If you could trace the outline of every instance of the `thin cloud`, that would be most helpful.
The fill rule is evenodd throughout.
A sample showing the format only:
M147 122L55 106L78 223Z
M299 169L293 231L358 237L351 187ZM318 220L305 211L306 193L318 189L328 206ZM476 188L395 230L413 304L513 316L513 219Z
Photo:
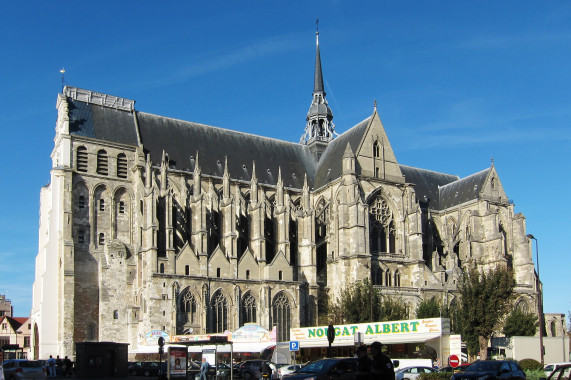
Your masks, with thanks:
M568 44L571 37L571 32L567 32L563 33L538 33L528 34L506 35L480 35L461 43L461 47L469 49L502 49L514 47L523 47L533 45L558 44Z

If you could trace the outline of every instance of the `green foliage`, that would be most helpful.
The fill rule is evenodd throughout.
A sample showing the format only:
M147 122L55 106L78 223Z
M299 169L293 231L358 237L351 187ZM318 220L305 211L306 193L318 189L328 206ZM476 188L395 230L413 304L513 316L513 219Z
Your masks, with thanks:
M515 280L511 271L499 266L490 271L479 273L475 268L465 271L459 286L460 302L454 311L456 315L455 327L466 341L469 354L474 355L479 352L482 359L487 358L487 344L493 332L498 328L500 323L509 311L514 294Z
M538 370L542 370L542 366L540 362L534 359L523 359L518 362L524 371L527 370L534 371Z
M536 333L539 325L537 316L531 313L527 313L521 310L516 308L509 314L505 321L503 330L503 334L507 336L534 336Z
M538 380L541 378L546 378L545 373L544 371L540 370L533 370L525 369L524 371L526 375L526 380Z
M382 321L399 320L408 318L406 306L401 300L382 296L379 291L374 288L368 279L348 285L342 292L336 303L329 306L329 320L333 323L341 324L348 323L362 323L374 321Z
M453 373L451 372L436 372L432 373L422 373L419 378L421 380L450 380L451 377Z
M420 302L417 307L416 312L416 319L433 318L440 317L442 312L441 311L441 306L439 302L434 298L429 299L425 299Z

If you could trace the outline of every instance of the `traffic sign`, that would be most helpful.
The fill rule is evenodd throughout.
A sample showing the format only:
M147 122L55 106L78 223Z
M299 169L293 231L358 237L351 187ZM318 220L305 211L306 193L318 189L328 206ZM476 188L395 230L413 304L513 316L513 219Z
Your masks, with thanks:
M299 351L299 342L297 341L290 341L289 344L289 350L292 351Z
M460 360L458 356L456 355L450 355L449 358L449 365L454 368L458 367L460 363Z

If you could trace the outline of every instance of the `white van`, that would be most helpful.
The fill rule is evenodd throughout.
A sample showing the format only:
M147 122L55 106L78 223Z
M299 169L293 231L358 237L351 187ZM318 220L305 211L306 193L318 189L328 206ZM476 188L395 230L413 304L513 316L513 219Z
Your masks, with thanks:
M417 359L391 359L395 370L408 367L433 367L432 359L423 359L419 358Z

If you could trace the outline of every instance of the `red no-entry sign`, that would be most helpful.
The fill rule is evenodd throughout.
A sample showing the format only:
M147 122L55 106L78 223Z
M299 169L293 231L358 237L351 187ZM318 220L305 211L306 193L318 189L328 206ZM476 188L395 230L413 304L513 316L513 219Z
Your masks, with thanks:
M460 363L460 360L458 356L456 355L450 355L449 358L449 365L454 368L458 367Z

